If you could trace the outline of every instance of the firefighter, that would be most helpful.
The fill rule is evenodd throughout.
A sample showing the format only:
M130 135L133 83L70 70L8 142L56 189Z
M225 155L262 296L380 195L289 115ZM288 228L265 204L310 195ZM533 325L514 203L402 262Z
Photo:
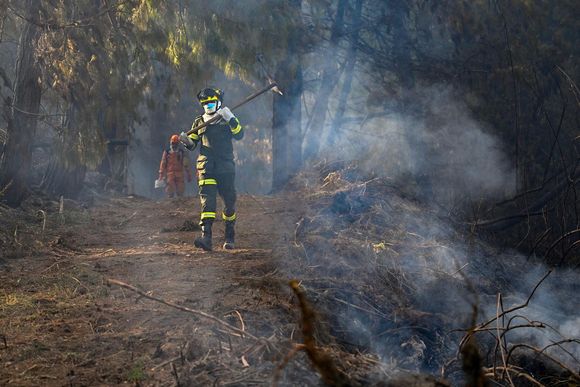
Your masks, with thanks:
M212 88L205 88L198 93L197 97L204 110L204 114L195 118L192 128L214 118L217 114L220 118L217 122L209 125L192 134L181 133L180 139L189 150L193 150L197 143L201 143L199 155L197 161L197 172L201 205L200 223L202 230L201 237L195 238L194 245L207 251L212 251L212 226L216 216L216 198L218 193L223 200L225 208L221 216L225 223L225 236L224 249L234 249L235 245L236 198L235 181L235 166L232 139L238 140L242 139L244 132L240 123L227 106L223 105L223 91Z
M174 134L170 139L170 145L163 153L160 164L159 173L159 181L165 181L166 183L165 189L167 196L171 198L175 195L179 197L183 196L185 189L184 175L187 174L187 181L192 182L192 175L189 160L184 151L180 146L179 136Z

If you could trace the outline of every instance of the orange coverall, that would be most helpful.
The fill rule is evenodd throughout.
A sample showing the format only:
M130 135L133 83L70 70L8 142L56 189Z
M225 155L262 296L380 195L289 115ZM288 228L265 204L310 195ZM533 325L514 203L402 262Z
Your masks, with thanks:
M179 148L175 150L169 148L163 152L159 170L159 180L165 180L167 184L165 190L168 197L173 197L175 194L179 197L183 196L185 189L184 177L186 172L188 182L192 182L192 176L188 158L184 155L184 151Z

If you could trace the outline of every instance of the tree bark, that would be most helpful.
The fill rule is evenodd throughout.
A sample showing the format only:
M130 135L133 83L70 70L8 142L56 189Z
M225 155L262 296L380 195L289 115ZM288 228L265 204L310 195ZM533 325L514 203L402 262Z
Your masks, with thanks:
M273 174L272 191L277 191L283 188L294 172L300 169L302 164L301 149L301 98L303 86L302 81L302 69L300 59L295 55L289 53L288 57L277 65L276 79L284 92L283 96L275 95L273 105L272 140L273 162Z
M323 73L322 78L310 122L308 124L304 138L304 160L310 160L317 155L320 147L320 139L324 128L330 96L336 85L339 77L335 54L338 49L338 44L341 37L344 26L344 17L347 0L339 0L335 17L331 31L329 52Z
M14 94L12 111L7 127L8 139L2 157L0 169L0 185L1 199L11 206L18 207L28 192L32 153L32 147L36 130L41 97L40 70L34 53L36 43L40 35L39 27L30 23L25 23L20 38L14 86ZM40 4L35 0L29 0L26 7L27 15L30 19L37 17Z
M347 55L347 61L345 65L344 78L335 116L331 125L331 129L328 134L326 143L331 146L335 144L338 137L338 133L341 128L348 98L350 94L357 57L357 50L359 33L361 21L362 9L364 0L357 0L355 6L353 18L353 29L349 49Z
M59 150L52 155L49 165L43 177L41 188L47 194L58 197L62 196L73 199L76 198L82 189L86 171L86 167L82 165L75 150L76 144L68 138L63 138L57 148ZM68 109L65 124L68 128L67 133L75 132L74 127L78 125L77 114L77 109L73 98L71 98L70 105ZM64 159L68 156L68 160Z
M300 30L298 27L290 34L285 58L277 64L275 78L283 91L284 96L274 95L273 107L272 136L273 170L272 192L278 191L283 188L293 174L301 168L302 164L301 108L301 98L303 90L302 64L300 53ZM299 15L301 7L301 0L291 0L291 8Z

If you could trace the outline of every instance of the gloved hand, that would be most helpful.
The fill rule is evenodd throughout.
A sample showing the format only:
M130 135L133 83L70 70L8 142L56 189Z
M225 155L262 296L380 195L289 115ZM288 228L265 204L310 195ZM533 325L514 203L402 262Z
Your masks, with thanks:
M229 108L225 106L218 110L218 114L220 114L223 119L227 122L229 122L231 118L234 118L234 116L230 109Z
M194 144L193 140L188 137L187 133L183 132L181 132L179 136L179 140L188 147L190 147L194 146Z

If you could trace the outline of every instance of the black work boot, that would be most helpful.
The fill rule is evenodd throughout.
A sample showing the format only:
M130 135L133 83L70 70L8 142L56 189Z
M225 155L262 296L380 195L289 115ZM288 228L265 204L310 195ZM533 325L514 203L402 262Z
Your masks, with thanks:
M225 241L223 247L225 249L234 249L235 247L235 230L234 228L235 222L231 221L226 221L225 224Z
M201 227L202 229L202 235L194 240L195 247L201 248L206 251L212 251L212 222L204 222Z

